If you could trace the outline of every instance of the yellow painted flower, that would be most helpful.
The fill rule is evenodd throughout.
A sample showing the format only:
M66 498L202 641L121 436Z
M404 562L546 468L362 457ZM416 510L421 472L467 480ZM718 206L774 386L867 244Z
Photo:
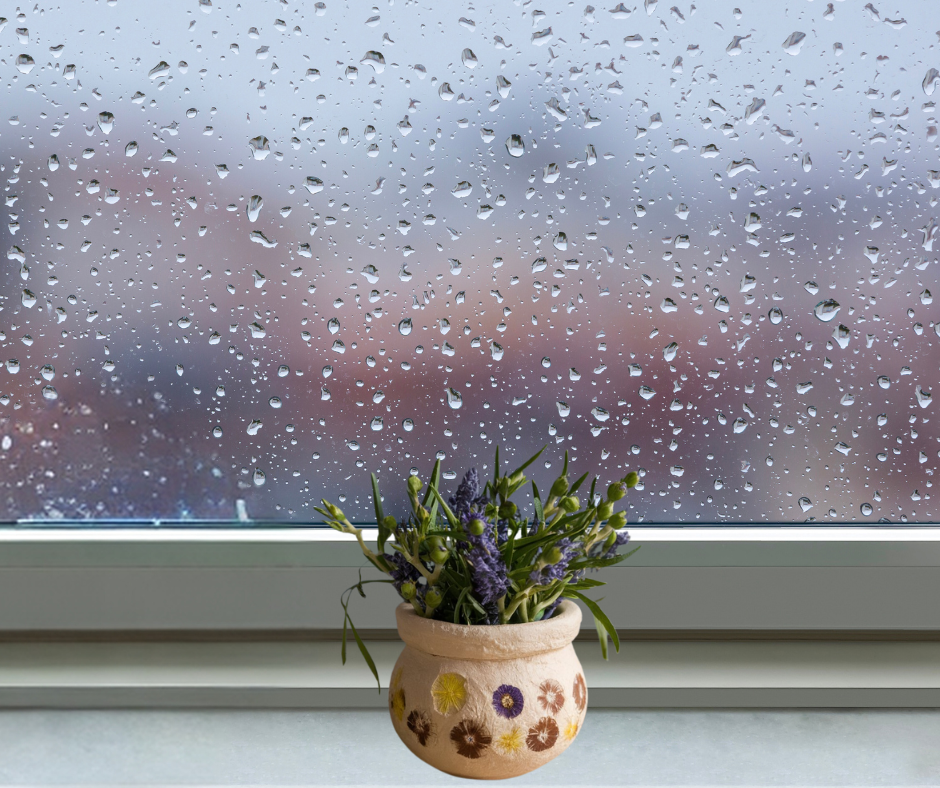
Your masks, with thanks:
M567 740L573 740L577 735L579 728L578 720L574 718L567 723L564 730L564 734Z
M442 673L435 680L432 686L431 691L435 708L441 714L448 715L462 708L467 701L466 680L462 675L455 673Z
M500 753L504 755L512 755L521 751L525 745L525 737L522 729L518 727L514 727L509 731L496 736L494 742L494 748Z
M399 721L402 721L404 717L405 707L405 694L403 688L399 688L391 694L391 700L390 704L392 712Z

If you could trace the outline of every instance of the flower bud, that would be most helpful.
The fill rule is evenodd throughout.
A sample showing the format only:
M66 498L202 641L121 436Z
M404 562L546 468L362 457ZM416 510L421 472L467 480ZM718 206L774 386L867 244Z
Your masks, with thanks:
M442 547L436 548L430 552L430 559L436 564L441 564L445 563L450 553L445 548Z
M436 588L432 588L427 591L424 602L426 609L430 611L438 607L443 600L441 593Z
M639 480L639 475L634 471L629 472L623 480L627 487L631 489L636 486Z
M626 513L622 511L617 511L608 519L608 525L615 530L619 530L625 526L627 518Z
M543 559L547 564L553 565L558 563L562 560L563 556L561 549L556 546L544 552Z
M526 477L524 475L522 471L518 471L509 478L509 482L510 486L515 487L519 487L526 481Z
M578 498L574 496L565 496L560 502L563 509L569 513L574 513L580 509L580 502Z
M502 498L508 497L509 493L509 479L505 477L500 478L497 486L497 490L499 494Z
M605 541L603 547L605 552L609 551L614 545L616 541L617 536L616 532L611 532Z
M400 595L407 601L412 600L416 595L416 587L414 583L410 582L406 582L402 584Z
M468 529L471 534L475 536L481 536L485 530L485 524L480 518L474 518L468 525Z
M607 492L608 499L612 501L617 501L623 498L626 493L626 487L624 482L614 482L609 485Z
M597 508L597 517L599 521L608 520L613 513L613 502L609 501L603 501Z
M512 517L516 513L517 509L516 504L510 501L508 501L500 505L498 512L500 519L507 519Z
M345 516L342 510L338 507L331 503L327 503L327 508L331 516L335 519L341 521L345 519Z
M554 482L550 490L550 497L557 497L559 498L567 494L569 487L567 476L559 476Z
M383 527L390 531L394 531L396 529L397 525L396 521L394 517L390 515L384 517L382 523Z
M491 520L496 518L498 514L498 507L492 503L488 503L485 508L485 514L486 518Z
M407 483L409 490L415 494L420 490L423 484L418 476L410 476Z

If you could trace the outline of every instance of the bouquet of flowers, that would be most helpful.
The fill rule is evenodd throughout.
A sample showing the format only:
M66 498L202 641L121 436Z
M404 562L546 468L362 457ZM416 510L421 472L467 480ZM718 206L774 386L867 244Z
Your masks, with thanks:
M617 564L636 552L617 553L629 541L625 514L614 507L639 480L635 471L608 485L605 495L597 491L597 477L592 482L584 506L576 495L588 477L586 473L569 484L567 451L563 469L544 499L532 481L532 513L526 516L510 498L528 483L523 471L539 457L544 448L510 474L500 475L498 447L492 479L482 485L477 471L471 468L446 502L440 490L440 461L436 462L427 485L415 474L407 482L411 510L404 519L384 514L376 475L372 474L373 497L378 528L377 553L365 544L363 529L353 526L338 507L324 499L318 511L332 528L355 536L366 558L390 579L360 581L345 591L340 601L344 610L342 658L345 664L347 625L378 681L375 665L350 618L348 605L352 590L365 597L363 585L370 582L390 583L420 616L470 625L495 625L534 622L550 618L564 597L582 601L594 616L603 655L607 659L609 637L619 652L619 636L604 611L583 592L605 584L586 576L586 571Z

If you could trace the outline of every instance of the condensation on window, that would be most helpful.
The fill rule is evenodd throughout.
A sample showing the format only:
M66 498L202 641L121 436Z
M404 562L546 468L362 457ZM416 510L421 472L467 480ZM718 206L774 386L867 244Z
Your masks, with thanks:
M547 446L532 471L543 489L559 473L566 450L574 470L613 479L634 468L642 478L628 502L634 522L922 522L938 519L934 479L940 442L935 395L940 377L938 250L940 37L921 4L706 2L589 5L557 2L386 3L72 0L57 4L7 4L0 25L0 171L5 215L0 276L0 520L314 522L320 497L337 501L358 521L371 518L369 471L376 472L391 502L404 502L402 478L440 461L450 484L470 465L490 474L496 446L510 466Z

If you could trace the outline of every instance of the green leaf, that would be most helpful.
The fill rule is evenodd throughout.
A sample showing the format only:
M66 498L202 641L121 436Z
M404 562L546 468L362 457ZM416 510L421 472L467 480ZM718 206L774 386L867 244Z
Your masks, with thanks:
M533 499L535 511L538 523L544 522L544 512L542 504L535 481L533 479L532 483Z
M374 507L376 517L376 521L380 527L384 519L383 510L377 477L376 477L375 473L371 473L371 478L373 495Z
M564 456L564 462L562 471L561 475L564 476L567 474L568 468L568 463L569 459L568 452L566 449Z
M570 588L565 591L566 596L570 595L582 601L588 608L594 616L597 627L603 626L614 642L615 649L619 654L620 643L618 634L607 616L596 602L590 599L583 594ZM602 649L605 653L606 660L606 644L602 642Z
M470 586L465 586L461 591L459 596L455 605L455 610L453 620L455 624L460 624L459 616L462 605L465 598L468 594L470 590Z
M499 446L497 445L495 453L494 469L493 474L493 486L495 487L498 479L499 473Z
M432 493L432 488L436 489L439 484L440 476L440 469L441 461L438 459L435 464L422 501L422 506L426 507Z
M372 658L352 622L350 618L349 623L358 646L371 671L377 682L378 692L381 693L381 685L376 666Z
M524 470L531 464L540 456L547 446L547 445L542 447L538 452L526 461L518 468L509 475L511 477Z
M589 500L593 506L595 499L595 492L597 480L597 477L595 476L592 483L589 495Z
M574 495L575 493L588 476L588 472L586 472L570 487L568 495Z
M459 528L460 524L458 519L443 499L440 493L437 489L434 489L434 493L436 500L435 504L441 507L448 522L453 528ZM435 535L439 535L441 531L434 531Z
M596 617L594 620L596 631L597 631L603 659L608 661L608 635L606 630Z

